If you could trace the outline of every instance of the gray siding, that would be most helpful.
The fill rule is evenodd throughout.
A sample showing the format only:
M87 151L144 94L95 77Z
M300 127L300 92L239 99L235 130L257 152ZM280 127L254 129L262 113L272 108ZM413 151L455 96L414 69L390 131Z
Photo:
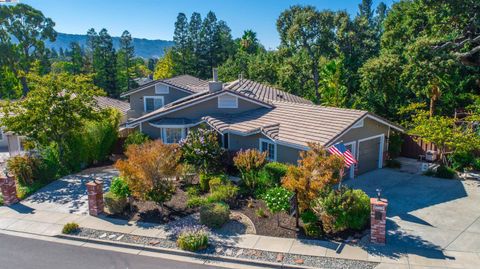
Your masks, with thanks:
M300 152L302 152L302 150L282 145L277 145L277 161L280 162L293 164L297 164L297 162L300 157Z
M365 118L363 127L351 129L346 133L334 141L336 143L341 141L345 143L356 141L357 147L358 149L358 140L378 135L385 134L385 140L384 151L387 151L388 147L387 143L388 141L388 132L389 126L383 124L379 122L369 118Z
M164 96L164 104L168 104L186 96L190 95L190 93L173 88L169 86L169 94L155 94L155 85L142 90L134 93L129 96L130 100L131 112L130 110L127 117L135 118L145 114L144 109L144 96Z

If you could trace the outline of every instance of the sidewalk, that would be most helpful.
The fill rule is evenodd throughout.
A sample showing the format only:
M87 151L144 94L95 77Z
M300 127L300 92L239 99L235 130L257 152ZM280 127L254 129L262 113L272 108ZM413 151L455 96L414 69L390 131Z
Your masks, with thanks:
M225 245L241 248L277 252L288 254L308 255L322 257L339 258L375 262L381 262L376 268L396 268L400 269L415 268L477 268L480 264L480 254L472 252L438 251L419 249L396 248L395 246L370 246L345 245L330 241L308 240L301 240L286 238L280 238L256 235L242 235L225 238L216 237L210 238ZM49 211L33 210L21 204L17 204L11 207L0 207L0 230L21 232L47 236L60 235L64 224L71 222L79 223L80 227L139 236L144 236L160 238L166 238L168 233L161 225L148 223L131 223L127 221L102 217L100 218L85 215L61 213Z

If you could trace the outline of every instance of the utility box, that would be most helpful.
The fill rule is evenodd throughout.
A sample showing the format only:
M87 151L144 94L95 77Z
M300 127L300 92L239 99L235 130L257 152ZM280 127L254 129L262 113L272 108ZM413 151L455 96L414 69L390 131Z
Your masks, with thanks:
M432 150L428 150L425 154L425 160L431 162L433 162L437 160L437 152Z

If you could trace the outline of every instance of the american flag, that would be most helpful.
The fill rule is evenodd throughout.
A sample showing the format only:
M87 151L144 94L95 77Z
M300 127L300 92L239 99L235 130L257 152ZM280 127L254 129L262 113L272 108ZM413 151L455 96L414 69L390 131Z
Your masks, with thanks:
M350 167L352 164L356 164L358 162L357 161L352 154L345 146L343 143L338 143L328 148L328 151L332 154L340 156L344 159L346 167Z

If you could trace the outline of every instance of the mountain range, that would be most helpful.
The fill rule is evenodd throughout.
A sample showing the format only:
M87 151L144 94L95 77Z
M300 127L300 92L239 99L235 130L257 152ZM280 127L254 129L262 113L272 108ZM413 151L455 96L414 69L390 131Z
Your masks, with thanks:
M164 55L164 50L174 45L174 41L162 40L152 40L140 38L133 38L133 43L135 50L135 55L139 57L146 58L158 58ZM85 47L87 36L85 35L74 34L58 33L57 37L55 42L51 42L47 41L45 46L51 49L54 48L58 52L61 47L64 50L70 48L70 43L74 42L78 42L80 46ZM120 37L112 37L115 49L118 49L120 42Z

